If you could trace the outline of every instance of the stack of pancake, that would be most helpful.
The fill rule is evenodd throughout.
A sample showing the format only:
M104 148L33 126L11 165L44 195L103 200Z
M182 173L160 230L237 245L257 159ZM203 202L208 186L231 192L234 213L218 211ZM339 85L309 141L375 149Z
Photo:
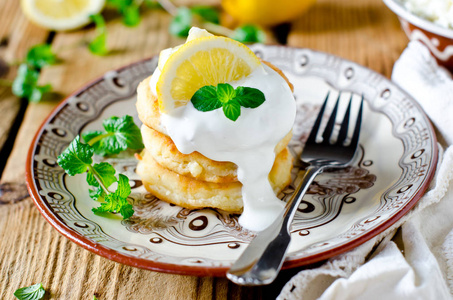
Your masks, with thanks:
M183 207L192 209L209 207L216 208L232 213L242 213L243 205L241 190L242 185L237 178L237 166L231 162L221 162L212 160L197 152L186 154L179 152L170 137L164 134L165 130L161 127L159 106L157 98L151 91L149 83L151 76L140 83L137 90L137 101L136 105L139 117L143 124L141 128L142 136L145 149L138 157L139 161L137 171L142 180L144 185L148 192L163 200ZM292 135L291 131L275 147L276 156L273 167L268 177L271 185L276 194L285 188L291 181L291 171L293 159L287 148ZM265 62L284 78L293 90L292 86L282 72L274 66Z

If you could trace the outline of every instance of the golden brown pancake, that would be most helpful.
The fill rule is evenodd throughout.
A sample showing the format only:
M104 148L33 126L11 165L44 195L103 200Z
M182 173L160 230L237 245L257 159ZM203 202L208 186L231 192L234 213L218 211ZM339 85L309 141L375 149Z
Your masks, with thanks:
M196 179L210 182L221 183L232 182L237 181L237 166L231 162L222 162L211 160L198 152L194 152L189 154L182 154L177 148L171 138L159 132L142 124L141 131L144 144L149 153L158 164L181 175L192 177ZM285 149L292 136L291 132L283 138L275 148L275 152L278 153Z
M232 213L241 213L243 208L242 196L241 191L242 185L239 181L223 183L215 183L198 180L191 177L181 175L168 169L163 167L155 161L146 148L141 155L137 155L139 159L136 172L140 176L147 191L154 195L160 199L183 207L193 209L209 207L216 208ZM289 184L291 180L292 156L286 148L277 155L272 169L269 175L269 181L274 190L276 195Z

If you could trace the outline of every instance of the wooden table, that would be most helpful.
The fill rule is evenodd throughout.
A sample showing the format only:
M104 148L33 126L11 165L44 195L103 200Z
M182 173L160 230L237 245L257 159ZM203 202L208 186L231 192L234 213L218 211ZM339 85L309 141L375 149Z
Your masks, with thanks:
M14 96L9 87L0 87L0 170L2 174L0 183L0 299L12 299L14 291L18 288L42 282L48 292L47 299L93 299L94 294L100 299L243 299L276 298L284 283L299 270L284 271L278 281L268 287L254 288L240 287L223 278L204 278L167 274L138 269L113 262L87 251L62 236L39 214L27 192L25 184L24 167L28 149L37 128L59 101L49 100L38 103L29 103ZM90 81L110 70L158 54L160 50L180 44L184 40L171 37L167 32L171 16L160 10L146 11L140 25L135 28L125 28L117 18L108 20L108 44L113 53L104 57L95 56L89 53L84 43L95 35L94 27L67 33L52 33L29 23L20 10L19 1L3 0L0 4L0 57L9 63L13 63L23 58L31 45L47 42L64 62L44 69L41 77L42 83L51 83L61 99ZM270 37L271 41L284 40L289 46L310 48L331 53L359 63L389 77L394 63L408 42L400 27L397 19L380 0L318 0L317 4L307 13L278 32L279 37ZM17 69L12 66L3 78L13 79Z

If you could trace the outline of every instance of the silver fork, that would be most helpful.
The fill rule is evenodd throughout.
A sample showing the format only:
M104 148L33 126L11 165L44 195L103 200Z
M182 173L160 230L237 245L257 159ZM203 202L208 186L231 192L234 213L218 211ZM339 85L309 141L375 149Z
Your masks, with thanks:
M227 273L227 277L235 283L243 285L263 285L273 282L282 267L291 238L289 232L290 226L296 211L304 195L315 177L326 168L337 168L346 167L353 159L357 149L360 131L364 98L362 98L353 133L350 142L346 144L347 140L351 107L352 94L347 108L336 140L332 143L332 136L341 94L339 95L330 117L322 135L322 141L318 142L317 137L329 97L328 93L315 122L300 158L304 162L308 165L301 183L297 188L291 198L287 203L284 210L270 226L258 233Z

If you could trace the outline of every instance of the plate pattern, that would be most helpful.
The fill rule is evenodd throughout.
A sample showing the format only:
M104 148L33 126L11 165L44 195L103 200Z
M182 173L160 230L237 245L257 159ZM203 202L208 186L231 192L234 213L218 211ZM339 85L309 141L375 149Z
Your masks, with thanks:
M305 101L311 97L300 92L297 84L308 78L315 78L334 94L340 91L348 97L365 97L371 114L387 120L391 125L388 133L398 149L397 170L391 172L395 179L382 190L379 167L382 157L366 141L361 143L359 154L352 166L343 170L331 170L317 177L301 205L293 223L292 232L293 243L285 267L297 266L315 262L345 251L371 238L395 222L414 205L426 188L434 173L437 156L436 139L428 120L417 104L389 80L366 68L331 55L310 50L272 46L256 45L251 48L257 55L282 69L296 86L295 94L298 105L298 115L290 147L294 156L299 156L323 98L311 96L315 101ZM134 204L135 214L128 220L113 222L119 231L127 232L119 237L109 232L106 225L81 210L84 204L69 177L57 166L56 159L74 137L99 120L107 109L122 111L129 107L129 114L135 115L135 89L139 82L151 74L157 64L157 59L153 58L106 74L102 78L65 100L49 117L38 132L30 151L27 169L29 176L29 189L42 213L60 232L89 249L115 260L144 268L180 273L203 275L223 275L226 269L240 254L255 233L240 228L236 216L210 209L190 210L165 203L146 193L140 180L134 172L136 161L130 157L108 159L117 169L130 177L133 190L129 200ZM297 162L293 170L293 183L279 195L284 201L289 197L302 176L303 166ZM364 204L362 198L380 188L380 193L374 196L376 202L362 215L353 214L354 208ZM219 252L219 256L207 256L204 248ZM94 250L86 243L100 245L100 249ZM341 230L329 232L340 224ZM391 153L393 149L382 149ZM178 266L189 266L185 270Z

